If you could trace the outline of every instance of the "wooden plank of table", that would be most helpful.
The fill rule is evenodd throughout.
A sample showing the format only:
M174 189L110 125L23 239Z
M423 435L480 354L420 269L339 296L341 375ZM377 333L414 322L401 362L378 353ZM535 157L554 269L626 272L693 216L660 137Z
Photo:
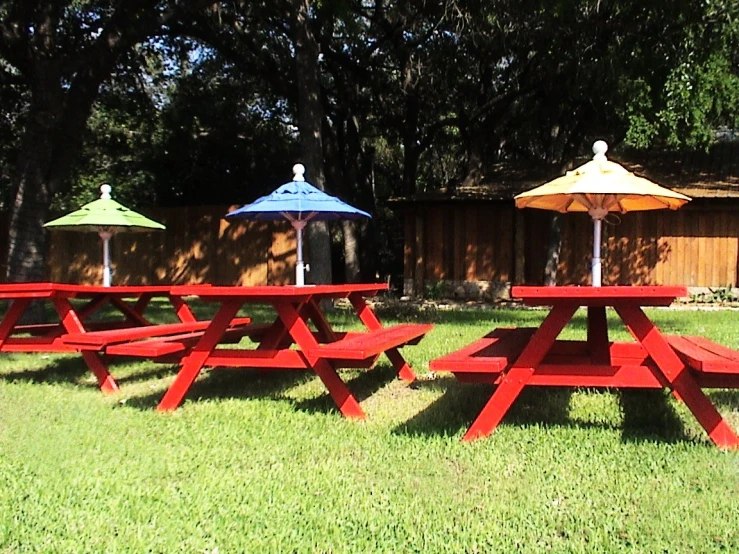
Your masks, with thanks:
M340 359L353 359L360 360L372 357L391 349L400 347L413 341L418 341L434 327L430 324L401 324L361 333L336 341L325 344L320 344L306 352L309 355L325 358Z
M616 302L622 303L629 302L642 306L668 306L677 298L687 296L687 288L682 286L605 286L601 287L583 286L558 286L554 287L514 286L511 291L511 297L522 300L525 305L551 305L568 301L575 302L580 306L608 306Z

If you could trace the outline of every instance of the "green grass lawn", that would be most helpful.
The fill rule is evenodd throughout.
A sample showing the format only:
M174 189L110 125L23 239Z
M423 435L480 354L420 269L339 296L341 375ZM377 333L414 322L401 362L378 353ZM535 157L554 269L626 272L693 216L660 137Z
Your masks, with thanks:
M491 392L483 385L460 385L452 377L428 374L428 361L473 341L497 326L538 325L546 311L506 309L447 311L379 310L385 323L410 320L433 321L437 327L418 345L403 351L421 378L411 386L396 379L389 363L383 359L373 371L348 371L343 374L369 416L362 422L343 420L317 378L303 371L265 374L250 370L219 370L201 375L180 410L163 414L153 410L174 375L174 366L119 360L111 367L123 390L115 396L103 396L79 356L0 354L0 553L91 553L394 552L635 552L739 552L739 454L715 448L684 406L662 391L526 390L496 432L489 438L464 445L459 440ZM739 312L654 309L648 313L665 332L701 334L739 349ZM739 430L739 391L710 391L711 397L734 428ZM330 316L339 329L353 326L352 315L340 308ZM584 336L584 311L566 331L570 339ZM252 313L258 321L270 317L264 309Z

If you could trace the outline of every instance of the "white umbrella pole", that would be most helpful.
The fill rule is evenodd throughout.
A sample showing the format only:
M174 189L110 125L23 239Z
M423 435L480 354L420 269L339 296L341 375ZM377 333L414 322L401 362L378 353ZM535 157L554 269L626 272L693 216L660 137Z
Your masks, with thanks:
M594 227L593 248L592 273L592 286L597 287L601 287L601 243L602 219L593 219Z
M597 287L601 287L601 259L602 221L608 213L608 209L601 207L590 207L588 214L592 217L594 225L593 248L593 256L591 273L592 279L592 286Z
M306 221L298 220L293 220L291 225L296 229L297 241L297 250L296 273L296 286L304 286L305 282L304 278L305 272L305 265L303 259L303 255L302 232L306 224Z
M111 276L110 259L109 242L112 236L112 232L100 230L99 235L103 242L103 286L107 287L111 287Z

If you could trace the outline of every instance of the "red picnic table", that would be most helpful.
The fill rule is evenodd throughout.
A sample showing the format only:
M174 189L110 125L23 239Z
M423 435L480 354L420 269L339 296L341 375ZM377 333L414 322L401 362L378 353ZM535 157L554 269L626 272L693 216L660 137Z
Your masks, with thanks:
M678 297L687 295L686 287L672 286L541 287L513 286L511 296L530 306L552 306L551 310L538 328L497 329L482 339L458 351L432 361L429 368L433 371L449 371L462 381L491 383L497 385L490 398L464 436L464 440L472 440L492 433L525 386L609 387L618 388L669 388L677 398L684 402L718 447L739 448L739 439L703 391L701 387L739 388L739 353L701 337L665 336L642 310L646 306L668 306ZM587 339L583 341L556 340L579 307L587 307ZM631 342L609 342L606 307L613 308L635 340Z
M158 405L160 411L174 409L178 407L203 367L238 367L271 370L313 370L324 384L343 416L363 419L365 415L356 399L335 371L341 367L370 368L384 352L402 380L411 381L416 377L398 349L406 345L418 343L433 326L426 324L406 324L384 327L365 299L387 289L386 284L348 284L344 285L275 286L214 286L210 287L174 286L171 293L180 296L194 295L204 301L219 304L218 310L195 345L182 357L178 374ZM235 348L216 348L222 343L239 310L246 305L262 304L271 305L276 315L274 322L248 326L247 334L256 344L255 349ZM348 299L366 330L359 332L340 332L332 329L321 306L321 300ZM137 345L128 345L128 350L135 349Z
M69 338L95 332L117 337L119 341L130 340L131 329L139 329L133 333L148 334L155 328L159 331L163 326L154 326L143 314L153 297L167 298L182 326L189 327L201 324L181 297L171 293L171 286L114 286L108 287L45 282L0 284L0 300L11 301L0 322L0 352L75 352L81 350ZM99 352L94 349L83 349L81 353L89 368L97 378L101 390L106 393L118 391L118 385L109 372ZM21 324L21 317L28 309L33 300L52 304L59 321L49 323ZM119 320L103 319L94 322L92 316L107 305L124 318ZM87 300L80 305L75 306L74 299Z

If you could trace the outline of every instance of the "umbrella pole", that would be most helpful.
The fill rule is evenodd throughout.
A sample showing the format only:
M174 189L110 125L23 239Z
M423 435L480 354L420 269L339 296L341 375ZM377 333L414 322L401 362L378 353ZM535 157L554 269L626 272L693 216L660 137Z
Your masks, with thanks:
M296 286L304 286L305 282L304 280L305 266L303 259L303 249L302 232L306 225L306 221L298 220L293 220L291 223L296 230L297 242L296 280Z
M601 256L602 219L593 218L594 227L593 248L593 256L591 272L592 276L592 287L601 287L602 274L601 271L602 267Z
M99 235L103 242L103 287L110 287L112 283L111 282L110 254L109 249L109 242L112 236L112 232L100 230Z

